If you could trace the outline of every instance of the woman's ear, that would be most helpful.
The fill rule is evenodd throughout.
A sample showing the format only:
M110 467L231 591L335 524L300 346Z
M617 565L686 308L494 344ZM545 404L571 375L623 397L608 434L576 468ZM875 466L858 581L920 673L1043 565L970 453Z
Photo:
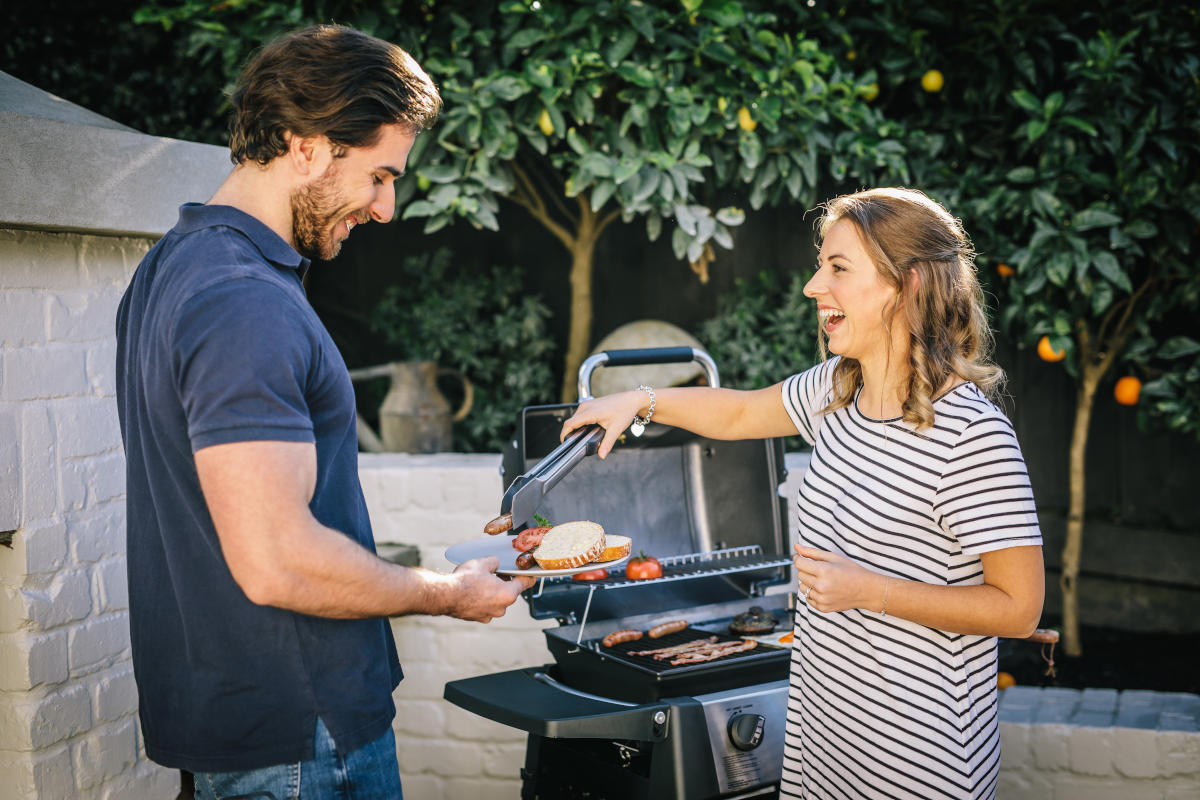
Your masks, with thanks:
M921 278L919 272L914 268L910 268L907 277L908 287L911 294L914 295L920 290Z

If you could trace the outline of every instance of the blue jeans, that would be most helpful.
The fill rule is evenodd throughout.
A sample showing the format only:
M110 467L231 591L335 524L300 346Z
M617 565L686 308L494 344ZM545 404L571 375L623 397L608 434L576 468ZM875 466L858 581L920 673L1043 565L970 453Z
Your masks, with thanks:
M203 800L402 800L401 787L394 734L390 727L383 736L342 757L337 754L332 738L322 720L318 717L316 729L314 759L241 772L195 773L195 796Z

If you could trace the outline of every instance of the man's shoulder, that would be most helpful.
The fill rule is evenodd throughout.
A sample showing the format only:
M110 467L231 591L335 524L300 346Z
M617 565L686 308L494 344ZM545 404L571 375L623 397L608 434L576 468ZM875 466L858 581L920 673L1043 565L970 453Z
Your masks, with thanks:
M162 240L162 252L147 254L147 261L153 260L154 281L159 283L159 299L177 311L205 296L227 292L255 295L259 301L296 305L304 294L295 275L267 260L253 242L237 230L214 226L186 232L172 231Z

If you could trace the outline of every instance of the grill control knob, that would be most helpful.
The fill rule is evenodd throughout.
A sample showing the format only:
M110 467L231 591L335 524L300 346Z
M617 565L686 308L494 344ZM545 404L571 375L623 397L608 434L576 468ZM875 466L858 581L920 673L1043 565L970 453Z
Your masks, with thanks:
M747 751L755 749L762 743L765 726L765 717L755 714L742 714L731 719L728 728L729 737L734 746L740 750Z

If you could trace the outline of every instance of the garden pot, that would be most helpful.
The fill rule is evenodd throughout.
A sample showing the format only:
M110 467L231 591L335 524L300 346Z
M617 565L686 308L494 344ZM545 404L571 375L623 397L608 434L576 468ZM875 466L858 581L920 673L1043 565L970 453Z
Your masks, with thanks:
M470 410L473 397L473 387L467 378L456 370L438 366L434 361L408 361L389 364L391 387L380 407L380 435L384 450L392 452L425 453L445 452L452 449L452 424L463 419ZM440 375L453 375L463 382L463 403L457 411L452 412L448 402L438 389L437 380Z

